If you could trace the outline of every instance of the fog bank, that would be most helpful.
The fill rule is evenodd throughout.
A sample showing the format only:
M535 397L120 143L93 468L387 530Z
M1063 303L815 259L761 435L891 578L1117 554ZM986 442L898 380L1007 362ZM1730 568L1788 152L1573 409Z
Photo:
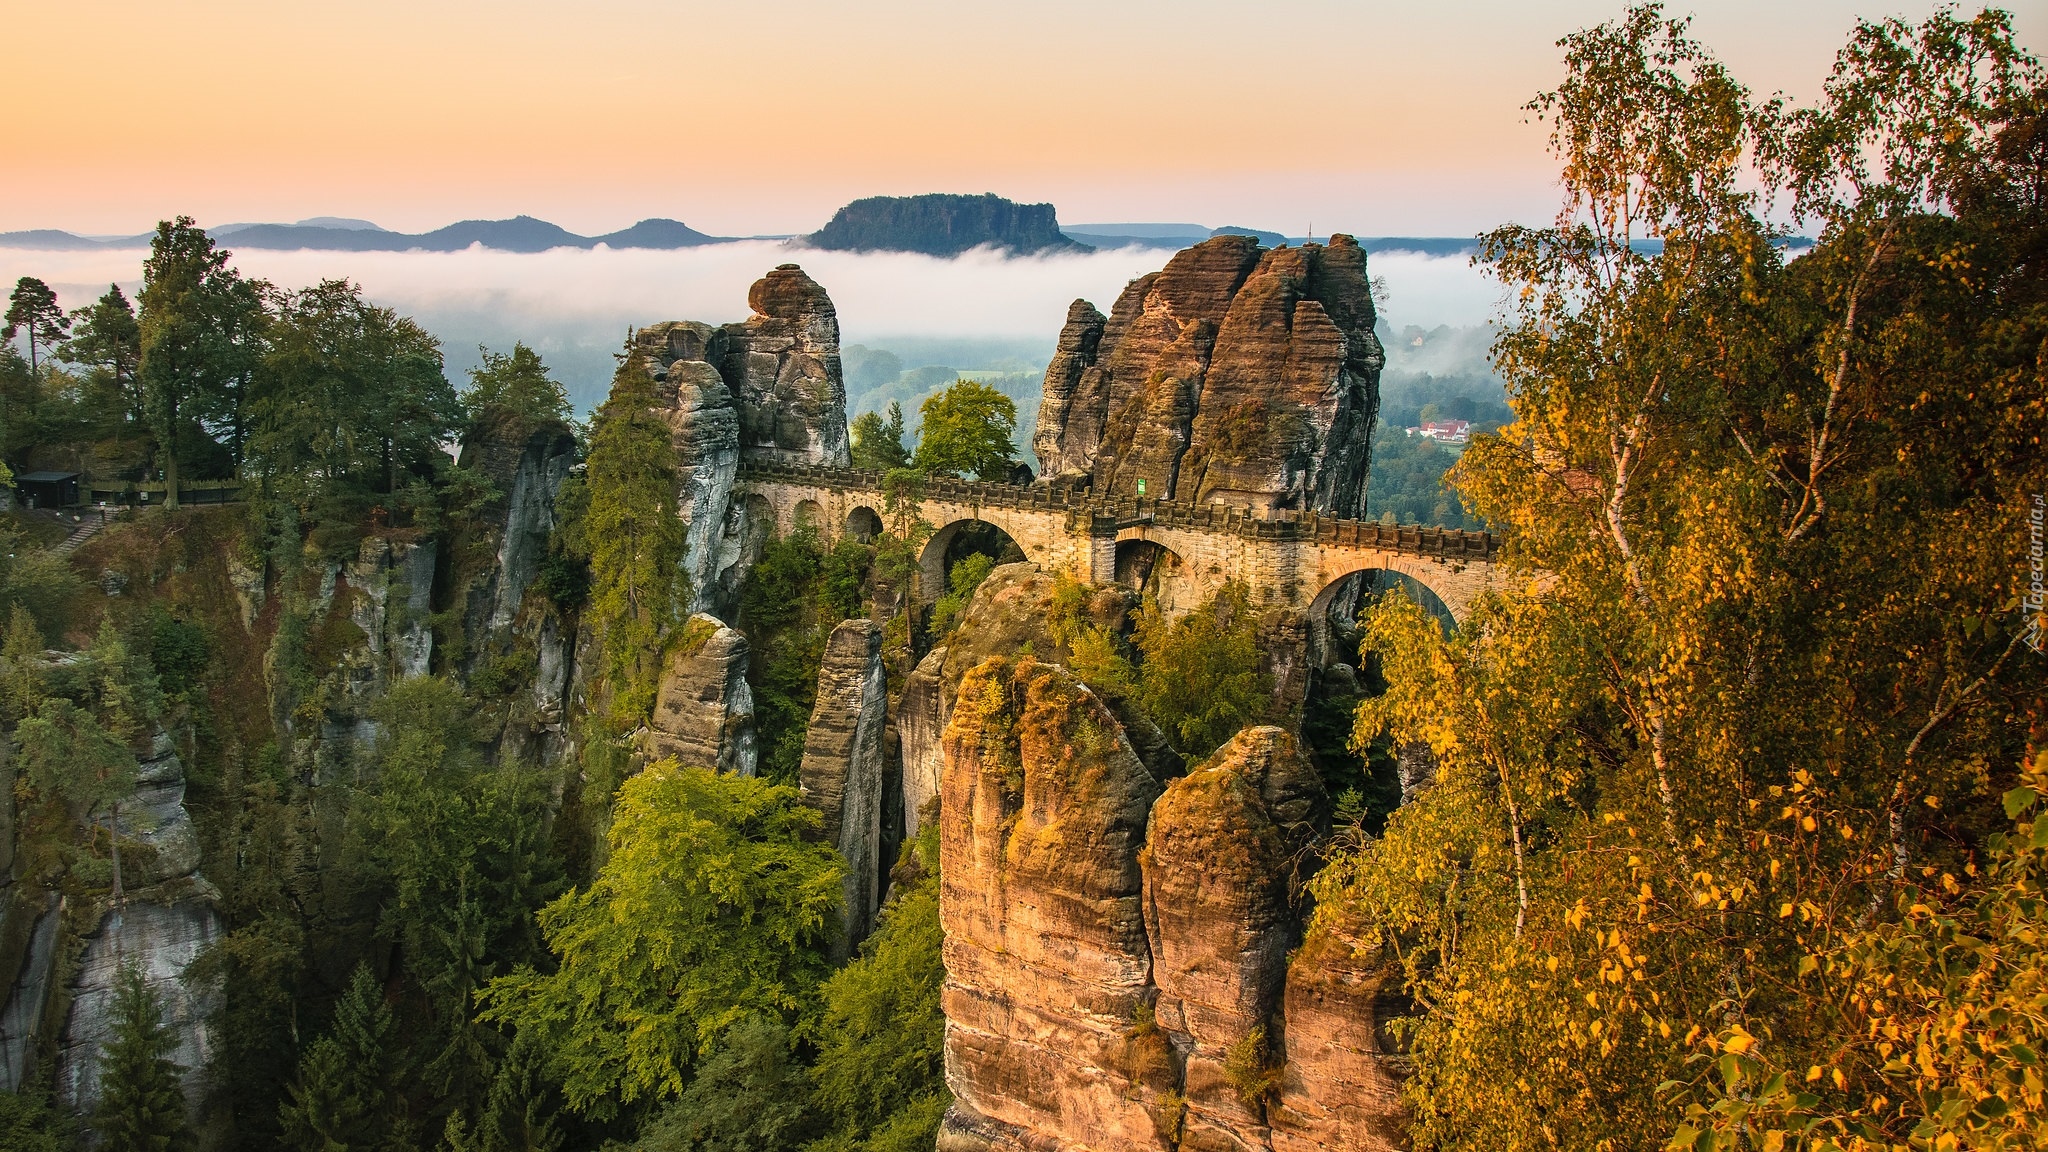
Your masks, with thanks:
M829 252L755 241L668 251L592 249L520 254L474 248L454 253L237 250L232 262L247 274L295 289L329 277L354 279L377 302L413 316L443 341L451 377L459 381L481 344L500 350L520 339L542 353L567 385L579 410L601 401L627 329L670 318L723 322L745 318L750 283L778 264L796 262L829 291L838 309L845 344L948 348L957 359L984 354L990 363L956 363L959 368L984 368L1025 359L1043 365L1073 298L1087 298L1106 312L1129 280L1161 267L1171 253L1137 247L1075 255L1011 257L982 249L949 260L913 254ZM1386 288L1382 319L1393 328L1479 325L1490 317L1499 289L1465 260L1389 251L1371 257L1370 270ZM117 281L132 295L138 290L143 250L47 251L0 249L0 283L31 275L51 283L66 308L82 306Z

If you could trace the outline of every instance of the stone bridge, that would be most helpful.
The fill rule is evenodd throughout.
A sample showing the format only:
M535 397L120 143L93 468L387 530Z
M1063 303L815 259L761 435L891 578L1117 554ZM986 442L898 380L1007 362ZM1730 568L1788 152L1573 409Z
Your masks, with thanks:
M1083 490L932 478L925 485L919 515L936 529L921 551L921 591L928 602L944 591L947 550L962 529L977 522L1000 528L1036 565L1093 584L1123 583L1154 588L1167 611L1191 609L1231 578L1245 582L1257 604L1301 610L1320 622L1345 577L1367 571L1399 572L1427 589L1460 622L1493 576L1498 540L1490 533L1363 522L1284 510L1262 514L1249 508L1134 498L1100 499ZM882 473L750 460L743 462L734 485L734 502L746 501L752 517L771 515L779 533L810 524L828 543L849 534L866 540L883 530L885 509Z

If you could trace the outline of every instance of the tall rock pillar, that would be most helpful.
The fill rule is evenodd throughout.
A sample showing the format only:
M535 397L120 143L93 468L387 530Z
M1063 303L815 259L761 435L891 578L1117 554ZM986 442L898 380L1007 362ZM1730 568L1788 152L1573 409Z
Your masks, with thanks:
M800 764L800 784L804 800L823 814L823 836L844 858L848 867L843 882L844 927L834 950L834 961L843 961L872 928L884 862L880 859L883 767L882 741L886 708L885 672L881 656L882 627L870 619L850 619L839 624L829 637L820 670L817 696Z

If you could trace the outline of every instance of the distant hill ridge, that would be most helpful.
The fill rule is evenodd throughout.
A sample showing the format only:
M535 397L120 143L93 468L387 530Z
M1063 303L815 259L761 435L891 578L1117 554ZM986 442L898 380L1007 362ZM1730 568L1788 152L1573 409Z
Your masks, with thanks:
M477 243L488 249L531 254L561 247L590 249L602 244L612 248L677 249L726 242L732 238L710 236L671 219L645 219L628 228L595 237L581 236L544 220L522 215L506 220L466 220L421 235L391 232L360 221L322 218L296 224L240 224L221 229L220 240L235 248L286 250L306 249L344 251L461 251ZM0 233L0 247L62 250L147 246L153 234L97 240L52 229Z
M464 220L418 235L386 230L366 220L323 215L291 223L231 223L208 229L227 247L263 250L402 251L455 252L477 245L497 252L536 253L558 248L673 250L745 240L792 240L818 249L909 252L948 257L986 245L1022 255L1136 247L1180 250L1221 234L1250 235L1267 247L1306 242L1304 238L1237 226L1213 228L1201 224L1138 222L1059 225L1054 205L1021 203L991 194L944 194L861 198L841 208L823 228L806 236L719 237L705 234L673 219L651 218L611 233L587 237L526 214L499 220ZM0 248L58 251L146 247L153 235L85 236L53 229L0 232ZM1473 237L1358 236L1368 252L1404 251L1441 256L1471 255L1477 248Z

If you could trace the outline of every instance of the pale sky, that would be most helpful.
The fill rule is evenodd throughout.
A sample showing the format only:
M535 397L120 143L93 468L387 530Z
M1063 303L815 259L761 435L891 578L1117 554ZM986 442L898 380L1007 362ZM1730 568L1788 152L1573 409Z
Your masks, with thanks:
M86 233L133 233L180 212L207 224L345 214L411 232L466 218L530 213L589 234L664 215L716 234L796 233L818 228L842 202L864 195L986 191L1057 205L1062 222L1184 221L1322 234L1469 234L1508 219L1545 219L1556 201L1542 132L1518 109L1560 76L1558 36L1623 12L1621 2L1510 0L1368 3L1315 0L980 3L905 0L690 3L626 0L448 2L444 0L0 0L0 231L48 226ZM1754 90L1812 96L1856 15L1922 17L1936 5L1905 0L1738 0L1694 7L1696 31ZM2014 4L2022 42L2039 54L2048 40L2048 4Z

